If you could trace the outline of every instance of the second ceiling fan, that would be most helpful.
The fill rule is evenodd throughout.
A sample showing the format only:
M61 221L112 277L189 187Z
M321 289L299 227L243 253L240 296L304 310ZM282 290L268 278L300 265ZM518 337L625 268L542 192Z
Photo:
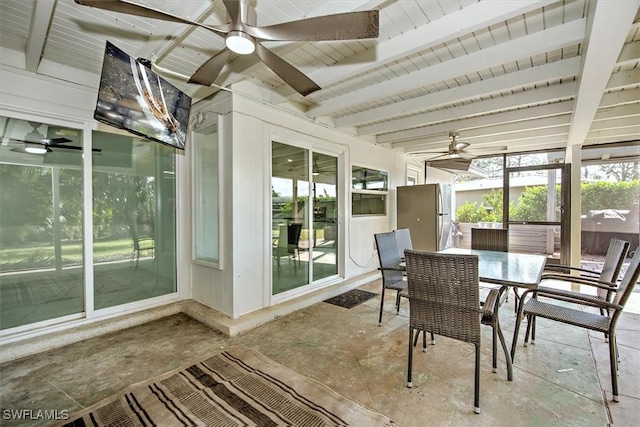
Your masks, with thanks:
M429 166L441 169L454 170L468 170L472 159L479 155L481 151L489 151L492 153L503 152L508 149L506 146L496 147L480 147L467 151L471 144L464 142L458 142L457 137L459 136L457 131L450 131L449 134L451 141L446 151L423 152L426 153L433 153L438 155L426 161Z
M209 86L215 81L232 52L240 55L256 53L259 59L286 83L303 96L308 95L320 89L316 83L282 58L261 44L264 41L327 41L377 38L379 34L379 14L377 10L344 13L310 18L262 27L256 26L256 15L255 10L248 0L222 0L230 19L229 23L214 26L200 23L149 7L122 0L74 0L78 4L138 16L193 25L212 31L225 39L225 48L202 64L191 77L189 82Z

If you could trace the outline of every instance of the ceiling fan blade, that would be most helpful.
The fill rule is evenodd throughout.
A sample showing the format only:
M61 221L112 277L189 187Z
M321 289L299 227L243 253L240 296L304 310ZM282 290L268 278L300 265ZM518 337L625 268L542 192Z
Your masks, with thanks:
M449 159L439 160L431 162L432 161L427 161L427 165L436 168L442 169L461 170L468 170L471 162L470 160L458 158L459 159Z
M46 139L38 142L36 143L41 143L45 145L53 146L70 142L72 142L72 140L62 137L60 138L56 138Z
M303 96L306 96L316 91L321 89L317 84L293 66L277 55L259 43L256 43L256 52L263 63L267 66L290 86Z
M373 38L379 37L379 10L353 12L309 18L263 27L256 27L246 26L246 32L259 39L275 41L312 41L335 40L351 40Z
M75 146L65 145L60 144L60 145L47 146L47 148L49 152L53 151L50 147L54 148L55 149L67 149L81 151L83 150L83 148L79 146ZM103 150L96 148L92 148L92 152L100 152Z
M231 51L225 48L214 56L207 60L204 64L199 67L189 80L188 83L197 83L202 85L209 86L213 83L220 73L226 63Z
M223 3L231 19L231 26L232 28L236 26L240 12L241 0L224 0Z
M439 152L438 155L430 159L429 161L445 157L448 157L448 153ZM421 154L423 153L425 152L421 152Z
M77 4L115 12L123 13L131 15L162 20L172 22L194 25L216 32L224 34L232 28L228 25L220 26L212 26L203 24L149 7L136 4L123 0L74 0Z
M460 151L458 150L463 150L468 147L469 147L470 144L469 143L461 142L457 142L455 145L455 150Z
M468 151L486 151L497 152L506 151L508 147L504 146L498 146L494 147L473 147Z

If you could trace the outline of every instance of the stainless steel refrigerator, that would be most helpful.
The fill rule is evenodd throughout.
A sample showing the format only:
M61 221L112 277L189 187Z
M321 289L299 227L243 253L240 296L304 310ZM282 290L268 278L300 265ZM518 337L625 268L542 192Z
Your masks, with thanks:
M417 250L430 251L443 250L449 246L452 220L451 209L452 201L451 186L447 184L426 184L413 186L403 186L397 188L397 229L408 228L410 231L413 248Z

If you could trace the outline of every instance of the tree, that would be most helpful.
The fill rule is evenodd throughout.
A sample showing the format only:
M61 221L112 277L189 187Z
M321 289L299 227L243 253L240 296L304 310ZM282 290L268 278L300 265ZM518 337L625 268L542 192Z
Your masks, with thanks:
M625 163L614 163L601 165L600 167L606 178L614 178L620 182L637 180L640 179L640 163L636 162L629 162Z

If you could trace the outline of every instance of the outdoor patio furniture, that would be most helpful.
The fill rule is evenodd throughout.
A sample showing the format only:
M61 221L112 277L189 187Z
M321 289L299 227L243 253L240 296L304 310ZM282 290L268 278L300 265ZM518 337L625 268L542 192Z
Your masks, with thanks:
M546 269L554 272L543 274L542 279L549 279L558 280L566 282L596 287L596 293L595 298L603 302L610 302L614 291L607 288L598 286L599 283L616 283L625 260L627 256L630 243L613 237L610 242L601 271L597 272L578 267L565 266L563 265L547 266ZM566 291L579 299L584 295L579 292ZM578 276L567 274L571 271L576 271L582 275ZM532 318L532 322L528 327L535 328L535 318ZM605 315L606 311L601 306L600 311L601 315ZM608 339L606 332L604 340Z
M413 249L413 247L410 232L411 231L407 228L400 229L394 230L394 234L396 238L398 249L400 256L401 260L404 260L404 253L405 249Z
M508 229L471 228L472 237L471 242L471 249L480 250L487 250L505 252L509 252L508 241ZM519 296L515 287L514 286L513 291L516 300L514 309L517 313L517 305L519 300ZM508 290L504 294L508 302Z
M279 276L281 269L280 259L284 257L288 258L290 261L293 260L294 270L294 274L297 274L297 267L300 263L299 250L300 252L299 243L302 227L302 223L292 223L288 225L281 225L279 229L279 235L276 242L274 242L273 255L277 263L277 271Z
M531 298L520 306L516 323L511 352L514 359L519 327L523 318L526 315L530 326L534 317L541 317L563 323L601 332L609 336L609 354L612 384L613 401L618 401L618 349L616 343L616 325L627 301L631 295L640 275L640 251L636 251L618 287L613 283L592 283L592 285L608 290L617 291L611 303L596 296L585 294L580 296L575 292L539 286L541 287L525 291L522 296L522 300L531 293ZM599 308L600 313L585 311L583 306ZM531 334L532 344L535 340L535 327L531 327ZM525 335L524 343L526 347L528 340L529 326ZM576 304L576 308L567 303ZM603 310L607 314L602 314Z
M479 414L480 370L480 350L481 338L480 323L492 326L494 331L493 350L493 358L494 372L496 367L496 338L500 339L508 365L508 379L512 380L510 359L498 321L497 309L499 290L492 290L483 306L480 305L478 255L469 255L434 253L409 250L405 251L410 309L407 387L412 388L413 339L415 331L427 332L474 344L475 348L475 367L474 412Z
M403 274L404 268L400 266L401 260L395 235L392 231L385 233L379 233L374 235L380 265L379 269L382 274L382 287L379 320L379 325L382 325L382 318L385 290L390 289L396 290L396 313L399 313L400 301L401 296L409 296L406 292L407 283L403 278Z

